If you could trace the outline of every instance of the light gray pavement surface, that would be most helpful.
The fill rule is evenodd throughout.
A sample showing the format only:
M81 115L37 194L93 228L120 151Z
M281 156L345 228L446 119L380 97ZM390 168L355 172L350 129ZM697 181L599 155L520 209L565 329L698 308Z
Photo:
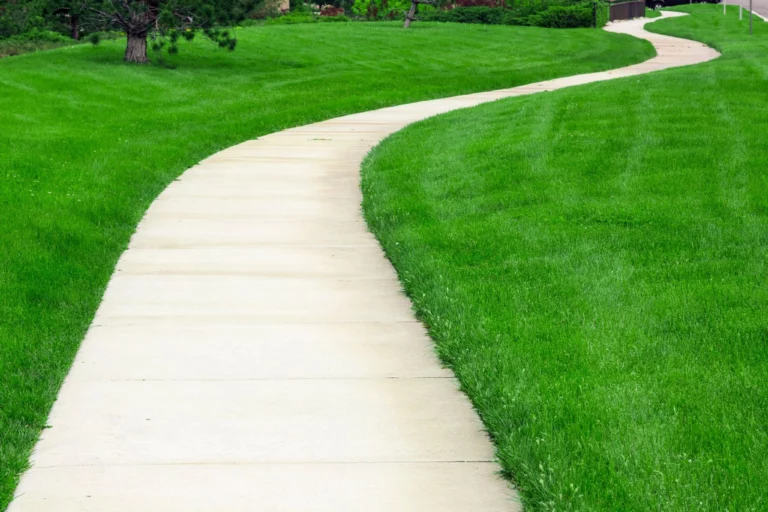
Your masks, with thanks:
M644 63L622 69L553 80L505 90L423 102L342 117L269 135L222 151L184 173L151 206L120 261L93 322L34 453L33 464L23 477L9 512L495 512L520 510L514 491L498 477L493 449L477 416L450 373L435 358L430 339L414 317L394 271L360 217L359 168L366 153L383 138L410 123L441 113L499 99L703 62L719 55L701 44L643 31L644 19L611 25L608 29L648 39L657 47L658 56Z
M753 22L763 22L768 16L768 0L752 0L752 9L757 16L753 19ZM742 14L745 20L748 15L748 11L750 4L750 0L726 0L726 4L729 6L734 6L741 5L745 10Z

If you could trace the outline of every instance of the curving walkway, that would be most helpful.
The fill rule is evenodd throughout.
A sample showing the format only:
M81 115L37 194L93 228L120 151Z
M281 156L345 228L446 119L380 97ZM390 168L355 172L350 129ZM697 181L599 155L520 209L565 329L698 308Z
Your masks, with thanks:
M644 73L714 59L718 53L698 43L644 32L645 19L612 25L608 30L646 38L657 47L658 56L644 63L617 70L570 77L510 89L405 105L352 115L273 134L222 151L189 170L154 202L122 257L54 409L33 458L33 467L25 474L9 512L251 512L490 512L520 510L513 490L495 475L494 452L476 415L454 379L435 359L429 338L414 317L393 270L360 215L359 166L367 152L383 138L410 123L440 113L503 98Z

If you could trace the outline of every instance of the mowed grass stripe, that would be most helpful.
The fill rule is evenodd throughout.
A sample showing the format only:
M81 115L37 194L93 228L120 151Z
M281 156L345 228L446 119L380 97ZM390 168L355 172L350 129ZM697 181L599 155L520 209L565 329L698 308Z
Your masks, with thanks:
M91 320L117 260L144 211L165 186L187 168L216 151L260 135L345 114L419 100L513 86L550 78L623 66L650 58L654 51L647 42L594 30L557 31L533 28L458 26L421 23L406 32L397 23L348 24L262 27L238 30L240 43L235 53L220 52L204 41L182 46L179 56L165 57L165 66L128 67L122 63L123 41L105 42L99 47L79 46L0 60L0 333L0 510L5 508L79 344Z
M380 144L363 165L364 210L368 221L385 248L446 363L454 369L494 439L506 475L517 483L528 510L649 511L733 510L756 511L768 508L765 484L768 478L768 363L768 145L768 24L756 23L754 37L733 7L724 18L721 6L691 6L692 16L656 22L647 29L713 44L723 56L706 64L498 102L441 116L410 126Z

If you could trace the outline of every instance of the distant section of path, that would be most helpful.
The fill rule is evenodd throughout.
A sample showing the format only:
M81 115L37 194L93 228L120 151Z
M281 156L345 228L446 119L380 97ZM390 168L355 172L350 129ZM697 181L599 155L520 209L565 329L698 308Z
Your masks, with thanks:
M189 170L154 202L122 257L49 420L9 512L468 512L496 512L520 510L515 494L497 475L493 449L477 416L450 372L440 367L425 329L415 318L393 270L360 214L359 166L368 151L382 139L410 123L447 111L500 99L708 61L719 54L698 43L643 31L646 19L611 25L608 30L647 39L655 45L659 56L639 65L490 92L417 103L342 117L265 136L218 153Z

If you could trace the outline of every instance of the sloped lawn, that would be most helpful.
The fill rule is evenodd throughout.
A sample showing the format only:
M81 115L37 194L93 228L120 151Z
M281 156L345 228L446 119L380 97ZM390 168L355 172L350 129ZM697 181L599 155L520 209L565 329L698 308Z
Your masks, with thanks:
M655 22L650 30L707 42L722 51L722 57L710 63L533 96L510 99L433 118L400 131L377 147L363 166L364 210L370 225L383 244L447 364L455 370L494 439L505 474L519 485L527 511L768 511L768 129L768 24L756 21L752 38L733 7L725 18L720 5L686 7L694 16Z
M157 194L184 169L222 148L277 130L350 113L405 102L509 86L583 72L606 69L644 60L654 54L648 43L593 30L554 31L545 29L417 24L411 31L402 31L397 24L364 23L265 27L240 30L240 47L229 55L201 41L181 48L181 53L160 65L139 67L122 64L123 41L110 41L97 48L82 46L0 60L0 363L0 510L4 510L77 348L91 320L116 261L146 208Z

